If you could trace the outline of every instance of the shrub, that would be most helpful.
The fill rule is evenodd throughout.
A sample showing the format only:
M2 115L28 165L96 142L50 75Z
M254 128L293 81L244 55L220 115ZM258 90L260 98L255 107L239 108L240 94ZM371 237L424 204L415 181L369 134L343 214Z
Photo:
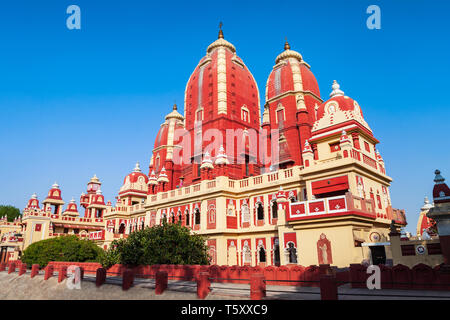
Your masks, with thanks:
M28 265L37 264L44 268L50 261L88 262L98 262L101 254L103 250L94 243L93 241L85 239L80 239L76 236L63 236L39 241L32 244L24 250L21 260Z
M21 216L20 210L17 208L10 205L0 205L0 217L7 216L7 221L12 222L13 222L14 219Z
M177 224L169 224L164 221L163 225L156 226L137 231L131 233L127 239L121 239L121 241L113 241L112 245L102 257L101 262L105 268L110 267L112 264L117 263L128 265L180 264L200 264L202 265L209 264L210 259L208 253L208 248L205 242L205 237L195 234L191 234L190 229Z

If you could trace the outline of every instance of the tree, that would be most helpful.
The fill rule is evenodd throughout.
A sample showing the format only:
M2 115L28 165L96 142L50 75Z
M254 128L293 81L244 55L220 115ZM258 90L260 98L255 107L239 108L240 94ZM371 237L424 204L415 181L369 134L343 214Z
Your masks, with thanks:
M80 239L74 235L72 236L63 236L39 241L32 244L24 250L21 261L27 264L27 265L38 264L42 267L46 266L51 261L87 262L98 262L101 254L103 250L94 243L93 241L85 239Z
M116 263L128 265L179 264L184 264L189 265L198 264L202 265L209 264L210 260L208 253L208 248L205 242L205 237L195 234L191 234L190 229L179 224L170 224L163 222L164 224L132 232L127 239L121 239L118 241L113 241L110 248L103 254L100 261L106 269Z
M0 218L4 216L7 216L7 221L12 222L14 221L14 219L21 216L20 210L17 208L13 206L9 205L0 205Z

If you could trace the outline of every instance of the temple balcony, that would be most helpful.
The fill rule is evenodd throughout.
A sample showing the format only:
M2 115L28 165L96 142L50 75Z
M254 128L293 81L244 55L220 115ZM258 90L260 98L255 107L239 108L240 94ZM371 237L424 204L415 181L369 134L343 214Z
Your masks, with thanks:
M173 200L185 199L191 197L196 197L203 193L210 193L214 192L227 191L235 193L239 193L267 188L272 186L278 188L280 185L298 182L303 167L299 166L296 166L291 168L279 170L280 171L266 173L258 176L255 176L240 180L232 180L225 176L219 176L212 180L204 180L197 184L188 186L165 192L160 192L154 195L149 195L147 201L147 205L152 205L159 202L166 202L168 199Z
M348 151L347 150L343 151L336 152L333 156L325 159L320 158L317 160L313 160L312 164L306 169L310 170L319 169L319 167L329 166L331 165L335 166L339 166L343 164L347 164L354 163L360 165L376 174L385 176L387 177L385 168L384 167L384 163L376 160L361 150L353 148Z
M377 213L374 200L372 199L366 199L356 196L349 192L344 195L291 203L286 211L286 222L293 222L314 219L337 217L350 215L364 218L368 218L373 220L377 219L388 224L393 220L398 224L406 224L406 220L404 210L394 209L391 207L386 208L386 213L384 214Z
M31 210L25 209L23 212L22 221L26 221L28 219L36 217L41 218L50 218L54 222L58 223L59 222L71 222L77 224L97 224L102 225L105 219L101 218L94 218L74 217L58 215L53 214L51 211L35 210Z
M105 214L105 218L109 217L110 216L118 214L118 215L123 214L129 215L130 214L144 213L145 211L145 205L144 203L140 203L130 206L118 205L115 207L108 207Z

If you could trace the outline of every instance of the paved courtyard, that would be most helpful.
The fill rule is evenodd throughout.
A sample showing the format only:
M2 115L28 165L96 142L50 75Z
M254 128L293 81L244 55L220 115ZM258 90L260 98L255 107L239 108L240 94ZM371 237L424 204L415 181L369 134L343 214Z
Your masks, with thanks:
M45 282L43 274L38 275L31 280L29 272L21 276L17 273L11 274L0 272L0 300L7 300L59 299L66 300L103 300L107 299L130 300L138 299L145 300L197 300L195 282L185 281L169 280L168 289L161 295L155 295L154 290L155 286L154 279L135 279L133 287L126 291L121 290L122 279L118 277L108 277L107 282L98 289L95 285L95 276L87 274L81 284L81 289L68 289L65 280L60 283L57 282L57 274ZM450 292L446 291L398 290L382 290L352 289L348 284L340 287L338 291L340 300L412 300L420 299L435 300L450 299ZM267 285L267 299L274 300L320 300L320 288L302 287ZM213 300L241 300L250 298L250 286L246 284L212 283L211 292L206 299Z

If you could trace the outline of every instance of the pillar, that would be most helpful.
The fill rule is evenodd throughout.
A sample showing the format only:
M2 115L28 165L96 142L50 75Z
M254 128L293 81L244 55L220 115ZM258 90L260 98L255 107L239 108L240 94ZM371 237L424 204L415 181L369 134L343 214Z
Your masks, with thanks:
M96 286L98 287L105 283L106 279L106 269L104 268L98 268L96 272Z
M266 284L264 276L261 272L256 274L251 274L250 279L250 299L253 300L261 300L262 298L266 296Z
M15 272L16 267L16 263L15 262L11 262L9 265L8 272L8 274Z
M155 294L158 295L162 294L165 290L167 288L168 280L168 275L167 271L158 271L155 276Z
M30 277L32 278L38 274L39 274L39 264L33 264L32 267L31 271L31 275Z
M131 269L127 269L123 272L122 279L122 288L123 290L127 290L133 285L134 279L134 274L132 270Z
M49 278L53 276L54 269L53 266L47 265L47 268L46 266L45 271L44 280L48 280Z
M58 283L63 281L67 276L67 267L65 266L61 266L58 273Z
M338 300L338 295L336 277L335 275L331 275L327 274L325 275L321 275L320 280L320 286L321 300Z
M19 276L20 276L26 273L27 265L23 263L22 263L19 269Z
M197 279L197 297L200 299L205 299L208 294L209 294L210 290L210 286L209 273L207 272L199 272Z
M351 135L353 140L353 144L354 148L360 150L359 133L357 132L352 132Z

